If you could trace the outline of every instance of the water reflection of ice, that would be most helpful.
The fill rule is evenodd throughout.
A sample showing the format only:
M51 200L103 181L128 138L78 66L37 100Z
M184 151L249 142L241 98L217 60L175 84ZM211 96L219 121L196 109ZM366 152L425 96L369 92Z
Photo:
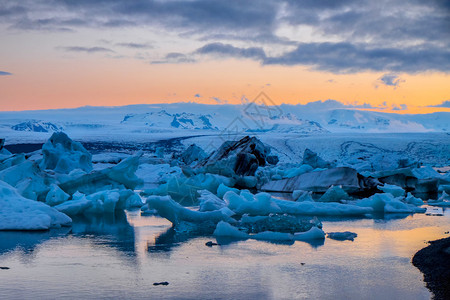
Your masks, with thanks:
M283 244L251 240L217 240L213 237L186 233L176 233L166 220L153 216L140 216L139 212L128 212L124 215L75 219L72 228L31 233L17 232L0 232L0 266L7 266L11 269L0 271L0 290L6 299L29 298L149 298L187 299L210 298L226 299L309 298L402 298L427 299L431 296L424 286L422 274L409 263L413 254L426 245L426 241L444 237L450 226L450 210L444 210L444 216L428 216L420 214L370 218L321 218L325 232L332 232L349 230L358 234L354 241L339 241L327 239L320 245L313 245L302 242ZM168 281L170 285L153 287L152 282ZM207 247L205 243L211 240L222 245Z

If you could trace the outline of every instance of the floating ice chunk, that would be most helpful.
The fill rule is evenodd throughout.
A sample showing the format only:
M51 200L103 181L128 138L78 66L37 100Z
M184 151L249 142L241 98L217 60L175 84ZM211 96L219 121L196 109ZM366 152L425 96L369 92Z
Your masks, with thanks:
M143 201L141 197L133 191L129 190L122 190L118 193L120 193L120 200L122 199L126 199L124 204L124 208L127 209L140 207L143 205ZM123 205L119 205L119 208L123 208Z
M257 180L255 176L241 176L239 177L235 177L236 179L236 185L245 188L255 188L257 184Z
M349 240L353 241L357 236L357 234L352 232L346 231L344 232L331 232L327 233L327 237L332 239L339 240Z
M40 165L41 169L48 169L55 170L55 172L68 174L71 170L79 168L87 172L92 171L92 155L78 142L72 141L64 132L55 132L43 146L42 149L43 159Z
M346 191L350 192L357 191L364 187L360 186L360 181L358 177L358 173L354 169L346 167L339 167L337 168L311 172L290 178L276 181L271 181L263 185L261 189L265 191L284 192L291 192L295 190L304 190L318 192L325 192L333 185L340 185Z
M195 161L199 161L207 157L207 155L202 148L194 144L191 144L180 156L181 160L187 165L191 164Z
M281 232L265 231L266 232L262 232L255 234L249 236L251 239L269 241L291 241L294 239L294 235L290 233Z
M67 201L61 204L55 206L54 208L61 212L62 212L70 216L73 216L81 214L85 212L88 208L92 206L92 201L87 199L84 195L82 198Z
M303 164L306 164L311 166L314 168L328 168L332 167L332 164L324 160L316 153L307 148L306 148L303 155Z
M388 184L385 183L384 186L379 186L378 188L384 192L387 193L389 193L395 197L405 196L405 190L399 186Z
M441 184L440 186L439 184L439 188L438 191L441 192L446 192L447 194L450 193L450 184L444 184L446 185Z
M217 196L221 198L225 195L226 192L231 191L236 192L234 193L239 194L240 191L238 189L230 187L227 186L222 183L218 186L217 191Z
M155 156L159 158L164 158L164 149L165 151L164 147L157 147L155 152Z
M428 207L425 214L428 216L442 216L444 215L443 208L439 207Z
M12 154L8 155L0 156L0 171L19 164L23 163L25 160L25 156L22 152L21 154L17 154L13 155ZM8 151L5 149L4 149L4 150Z
M20 195L15 188L0 180L0 230L45 230L53 227L57 227L69 225L72 221L68 216L47 205L44 203L27 199Z
M239 230L239 229L224 221L220 221L217 225L215 230L214 231L213 235L215 236L226 237L230 237L238 239L246 239L250 236L248 234Z
M241 176L253 176L258 167L266 165L266 159L271 150L271 149L255 137L247 136L238 141L227 141L225 142L205 160L200 163L205 172L213 173L231 177L236 175Z
M241 217L240 223L240 228L246 228L248 233L257 233L266 231L277 232L291 233L308 231L311 227L315 226L322 227L321 222L316 218L311 219L302 217L284 214L271 214L267 216L255 216L253 217L246 214Z
M428 166L424 166L420 168L415 168L411 170L412 174L417 178L419 179L442 178L442 175L432 168L433 167Z
M157 189L151 190L148 193L162 196L167 195L171 196L176 201L185 205L197 205L197 191L205 189L211 192L216 192L220 184L230 185L234 182L232 179L222 176L214 174L210 174L199 174L190 177L180 176L174 176L165 184L160 185Z
M297 201L297 202L301 202L305 201L314 202L313 198L312 197L312 192L305 191L301 190L295 190L293 193L293 199Z
M45 201L48 205L53 206L60 204L66 201L70 198L70 195L69 195L62 190L58 185L54 184L52 184L50 190L47 194Z
M135 173L139 165L139 160L143 153L140 152L132 156L125 159L115 166L107 170L111 170L108 173L108 177L122 184L129 189L133 189L140 184L142 184L142 180L137 177Z
M406 203L411 204L416 206L420 206L424 204L423 200L419 198L414 197L410 192L408 192L406 197L405 200Z
M267 215L271 213L280 213L281 211L280 207L273 202L270 194L265 193L261 193L253 195L244 191L239 195L232 191L228 191L224 196L224 200L228 202L228 207L230 209L238 214L263 215Z
M136 175L140 178L146 183L166 183L168 179L174 176L179 176L181 173L181 168L177 167L172 167L168 164L157 164L141 163L136 171Z
M217 223L221 221L230 221L230 216L235 214L226 207L220 210L204 212L194 211L182 206L178 203L173 200L170 196L149 196L146 202L149 206L149 208L155 209L161 217L168 219L175 227L182 221L197 223L206 222L210 222Z
M117 165L111 168L95 171L64 182L60 186L66 193L72 194L77 190L86 194L91 194L103 189L108 189L121 188L124 186L128 189L133 189L138 185L142 184L142 180L135 175L135 172L139 164L139 158L142 154L141 152L122 161Z
M106 191L100 191L90 195L86 198L93 203L83 212L87 213L98 214L108 213L112 213L116 210L116 206L119 201L120 197L120 193L116 190L110 190Z
M331 186L322 196L321 198L316 201L321 202L338 202L341 200L348 199L350 198L348 194L339 186Z
M399 200L401 198L395 198L392 194L388 193L382 193L384 194L377 193L379 194L372 195L371 197L356 201L354 204L363 207L373 207L374 212L389 213L424 213L427 209L417 207L414 205L405 203Z
M141 215L146 216L153 215L157 215L157 211L155 209L151 209L147 203L145 204L140 208L141 212Z
M293 168L288 170L286 170L284 177L286 178L290 178L306 173L311 172L314 168L311 166L307 164L304 164L297 168ZM274 179L276 178L271 178Z
M227 206L227 203L222 199L218 197L209 191L207 190L201 190L197 192L200 194L199 201L199 207L200 205L199 211L211 211L218 210L222 208Z
M312 227L311 229L305 232L302 232L294 233L294 239L297 240L301 241L318 240L322 240L325 238L325 234L323 230L317 227Z
M281 209L282 213L304 215L327 216L359 216L374 212L373 209L368 207L362 207L350 204L333 203L319 202L308 202L310 201L296 202L290 201L277 199L273 198L273 200Z
M28 161L13 166L4 170L0 171L0 180L1 180L17 188L19 192L23 196L29 199L36 200L45 200L45 196L49 189L48 186L56 180L47 174L42 172L36 162Z
M440 197L436 200L430 200L428 201L428 205L437 206L450 206L450 196L444 191L443 191Z

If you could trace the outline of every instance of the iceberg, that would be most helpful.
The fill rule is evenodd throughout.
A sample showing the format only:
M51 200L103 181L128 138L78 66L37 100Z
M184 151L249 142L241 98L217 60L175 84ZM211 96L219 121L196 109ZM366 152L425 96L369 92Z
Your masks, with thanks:
M28 199L25 198L18 193L16 189L5 182L0 181L0 230L46 230L55 227L68 226L72 222L71 218L44 203Z
M342 200L348 199L350 198L348 194L339 186L332 186L316 201L321 202L338 202Z
M46 143L42 147L43 160L40 164L41 169L51 169L58 173L68 174L71 171L75 169L81 169L89 173L92 169L92 155L78 142L72 141L64 132L55 132Z
M212 211L219 210L227 206L227 203L222 199L218 197L209 191L207 190L201 190L197 192L201 195L198 199L199 201L199 207L200 205L199 211Z
M349 240L353 241L357 236L357 234L352 232L346 231L344 232L331 232L327 233L327 237L331 239L340 240Z
M225 207L219 210L202 212L198 211L194 211L182 206L178 203L173 200L170 196L149 196L146 201L150 209L155 209L161 217L163 217L170 221L175 227L182 222L200 223L205 222L209 222L216 224L221 221L233 221L230 217L234 214L232 211Z
M402 197L395 198L392 194L388 193L378 193L370 197L360 200L355 201L354 204L358 206L365 207L369 207L373 208L374 212L383 213L423 213L427 210L424 208L417 207L414 205L402 202Z
M54 184L52 184L49 191L46 196L45 201L48 205L53 206L60 204L67 201L70 197L70 195L69 195L62 190L58 185Z
M395 197L405 196L405 190L402 188L398 186L385 183L383 186L379 186L378 188L384 192L387 193L389 193Z
M127 158L115 166L86 174L70 179L59 185L62 190L69 194L73 194L77 191L87 194L92 194L100 190L105 189L124 188L133 190L144 182L141 179L137 177L135 173L139 165L139 159L142 153L137 154Z

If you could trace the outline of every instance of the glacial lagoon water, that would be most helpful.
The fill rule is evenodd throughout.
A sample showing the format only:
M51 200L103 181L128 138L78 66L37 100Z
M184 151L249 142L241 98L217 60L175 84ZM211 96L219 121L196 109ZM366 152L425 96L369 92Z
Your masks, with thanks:
M425 286L422 274L410 262L415 252L427 245L426 241L446 237L450 228L450 210L444 210L444 216L428 216L424 214L402 215L362 219L321 219L325 232L340 231L353 231L359 235L354 241L338 241L327 238L322 242L312 244L298 241L292 244L283 244L251 240L241 241L220 241L223 245L210 247L204 246L207 241L216 241L215 237L174 234L167 220L154 216L140 216L139 210L108 217L75 219L72 228L53 229L47 232L0 232L0 266L10 269L0 269L0 299L7 299L350 299L430 299L431 295ZM154 282L166 282L170 284L154 286Z

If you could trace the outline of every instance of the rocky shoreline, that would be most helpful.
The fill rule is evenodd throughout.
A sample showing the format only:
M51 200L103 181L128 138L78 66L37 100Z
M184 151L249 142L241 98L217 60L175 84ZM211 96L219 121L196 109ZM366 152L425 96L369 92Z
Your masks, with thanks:
M434 241L430 241L430 245L422 249L415 254L412 260L413 265L419 269L424 275L424 280L428 289L434 294L433 299L450 299L450 237Z

